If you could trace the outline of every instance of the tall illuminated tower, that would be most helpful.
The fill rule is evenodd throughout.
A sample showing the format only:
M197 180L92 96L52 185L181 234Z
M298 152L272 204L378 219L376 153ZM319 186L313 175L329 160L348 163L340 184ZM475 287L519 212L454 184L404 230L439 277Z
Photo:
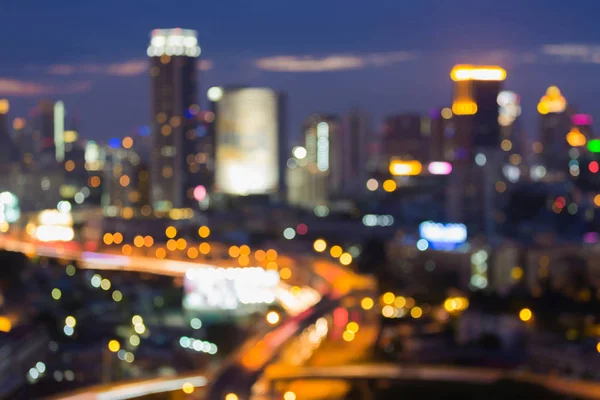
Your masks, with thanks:
M494 185L501 173L502 163L502 151L500 147L502 135L499 119L498 97L507 71L497 66L456 65L452 70L449 77L455 82L452 109L455 128L453 156L455 165L448 186L447 203L447 213L450 219L465 223L471 232L485 233L488 237L494 235L498 217L495 212L496 193Z
M315 114L306 119L304 126L307 168L306 192L311 206L326 205L331 195L337 193L342 189L343 177L343 161L342 154L344 150L340 138L341 127L338 117L334 115L323 115Z
M54 115L55 107L55 103L51 100L42 100L38 107L37 123L36 126L39 132L40 142L39 149L41 157L41 162L45 164L50 163L56 160L55 134L54 130L55 126L55 119Z
M569 146L566 140L566 136L571 127L571 122L567 107L567 101L557 86L550 86L546 91L545 95L541 97L537 107L540 117L539 141L534 144L536 146L533 150L541 156L541 162L548 170L557 171L566 170L567 167Z
M152 135L153 139L151 169L151 200L153 208L160 213L168 212L172 208L182 208L191 206L194 202L193 190L198 183L198 169L196 158L198 128L197 115L199 111L197 96L196 60L200 53L196 31L176 28L174 29L157 29L152 31L147 54L150 58L150 69L152 105Z

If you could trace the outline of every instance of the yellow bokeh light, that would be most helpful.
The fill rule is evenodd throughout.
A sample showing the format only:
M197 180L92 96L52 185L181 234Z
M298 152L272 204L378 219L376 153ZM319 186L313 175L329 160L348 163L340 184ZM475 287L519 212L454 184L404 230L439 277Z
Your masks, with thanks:
M506 71L502 68L498 66L485 66L463 65L456 65L452 70L450 75L452 80L457 81L468 81L472 80L477 81L502 81L506 79Z
M280 278L286 280L290 278L291 278L292 274L291 270L289 268L285 267L286 268L282 268L279 273L280 273Z
M251 251L250 247L246 245L243 245L239 247L240 256L249 256L251 252Z
M229 393L225 396L225 400L239 400L237 395L234 393Z
M394 306L398 308L403 308L406 304L406 298L402 296L398 296L394 301Z
M202 238L207 238L210 234L210 230L208 226L201 226L198 230L198 235Z
M330 250L330 255L335 258L339 258L342 255L343 251L341 247L336 245L334 246L332 246Z
M230 247L228 252L229 256L233 258L236 258L240 255L238 246L233 245L233 246Z
M122 146L126 149L130 149L133 145L133 140L131 137L127 136L128 137L123 138L122 142Z
M6 317L0 316L0 332L4 332L7 333L11 331L12 327L12 322Z
M132 246L128 244L124 244L126 245L123 245L122 250L123 255L129 256L132 254L133 250Z
M533 315L532 311L528 308L523 308L519 313L519 317L522 321L527 322L531 320L533 316Z
M187 254L188 258L193 259L197 258L199 253L198 249L197 249L194 247L190 247L189 249L188 247Z
M264 250L260 249L258 250L256 250L254 254L255 259L260 262L265 261L266 257L266 253Z
M346 327L346 331L347 330L355 334L358 332L359 328L359 327L358 323L354 322L349 322Z
M177 231L175 227L171 226L170 225L167 229L166 227L165 233L168 238L173 238L177 235Z
M511 269L511 278L516 281L520 280L523 277L524 273L523 269L521 267L517 266L516 266Z
M66 161L64 166L66 171L69 172L73 171L75 168L75 164L73 160L69 160L67 161Z
M158 248L155 252L156 257L159 259L165 259L166 257L166 250L163 248Z
M342 336L344 341L349 342L351 342L353 339L354 341L355 334L352 332L345 330Z
M205 255L210 253L211 248L209 243L201 243L199 246L199 250L201 254Z
M444 303L444 307L447 312L451 312L455 310L456 308L456 304L454 300L455 299L449 298L447 299L446 299Z
M170 251L175 251L177 248L177 241L174 239L169 239L166 244L167 249Z
M149 248L153 246L154 242L154 240L152 236L147 235L147 236L144 237L144 245Z
M389 305L387 305L382 308L382 315L387 318L392 318L395 312L395 308Z
M238 262L240 266L245 267L249 265L250 261L249 257L246 255L240 255L239 259L238 257Z
M568 134L567 133L566 139L569 145L573 147L580 147L584 146L587 142L587 140L585 136L580 132L579 128L575 127L573 127Z
M65 318L65 325L71 327L71 328L75 327L76 323L77 323L76 319L72 316L69 316Z
M342 265L346 266L351 264L353 260L352 256L348 253L345 252L340 256L339 260Z
M185 250L187 246L187 242L185 239L181 238L178 238L176 242L176 246L178 250Z
M393 304L395 300L396 296L391 292L387 292L382 296L382 300L384 304Z
M274 311L271 311L267 313L266 318L267 322L272 325L274 325L278 323L280 319L280 317L278 313Z
M454 114L459 115L473 115L477 113L478 109L477 104L473 101L455 101L452 105L452 110Z
M369 297L366 297L361 300L361 307L365 310L369 310L373 308L374 304L374 303L373 299Z
M143 237L139 235L134 237L134 245L139 248L143 247L145 242Z
M113 235L110 233L105 233L103 237L103 242L107 245L111 245L113 242Z
M420 162L415 160L409 161L392 160L390 163L389 168L390 173L394 176L410 176L419 175L422 170L422 165Z
M397 185L395 181L390 179L387 180L383 182L383 189L387 192L389 193L393 192L397 189Z
M421 317L423 313L422 309L420 307L416 306L411 309L410 313L413 318L417 319Z
M510 151L512 148L512 143L510 140L506 139L505 139L501 142L501 146L502 150L506 151Z
M113 242L116 244L121 244L123 240L123 235L119 232L115 232L113 236Z
M559 113L564 112L567 106L567 102L561 92L559 88L555 86L550 86L546 91L546 93L540 100L537 106L538 112L543 115L550 113Z
M326 250L327 246L327 244L325 240L321 239L314 240L313 247L316 252L322 252Z
M447 119L448 119L452 118L453 114L451 109L446 107L442 109L441 114L442 118Z
M278 255L277 251L273 249L269 249L266 253L266 259L269 261L274 261L277 259Z
M121 176L119 181L121 186L126 187L130 184L130 180L129 176L125 175L124 175L122 176Z
M6 99L0 99L0 114L7 114L10 108L10 105L8 100Z
M108 344L108 349L112 352L114 353L119 351L121 347L119 342L116 340L110 340Z
M187 394L191 394L193 393L195 389L192 383L188 382L185 382L182 386L182 391Z
M284 399L285 400L296 400L296 395L295 393L291 391L286 391L288 392L285 392L283 397Z

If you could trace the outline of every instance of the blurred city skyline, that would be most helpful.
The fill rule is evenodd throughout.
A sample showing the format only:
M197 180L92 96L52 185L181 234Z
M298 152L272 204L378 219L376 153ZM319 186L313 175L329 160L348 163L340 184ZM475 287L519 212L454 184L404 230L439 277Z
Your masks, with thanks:
M452 65L458 63L499 64L509 72L504 88L516 91L521 97L524 125L528 136L534 137L537 131L537 102L549 85L554 84L561 88L568 102L581 112L600 118L600 107L596 104L594 94L600 87L594 78L600 62L600 47L589 40L592 32L600 32L593 17L599 6L591 1L581 1L575 9L553 0L522 3L513 0L494 5L472 1L446 2L425 1L414 4L388 4L384 7L366 7L357 2L304 2L300 4L282 4L274 1L201 4L174 2L166 9L154 1L122 4L111 1L91 6L68 1L59 9L37 1L35 16L31 12L32 1L10 4L3 11L1 34L12 39L6 43L0 70L0 95L11 100L11 117L24 116L42 98L60 99L80 122L80 131L85 138L104 140L127 135L150 120L148 99L150 88L146 50L150 31L156 28L182 27L197 30L202 51L199 80L202 106L206 105L205 93L209 86L235 84L270 87L287 93L289 100L287 131L291 146L301 135L301 121L313 112L343 113L355 105L371 112L377 124L387 115L412 111L426 114L429 109L451 105L453 84L448 75ZM27 35L11 34L21 31L25 22ZM581 12L585 3L590 12Z

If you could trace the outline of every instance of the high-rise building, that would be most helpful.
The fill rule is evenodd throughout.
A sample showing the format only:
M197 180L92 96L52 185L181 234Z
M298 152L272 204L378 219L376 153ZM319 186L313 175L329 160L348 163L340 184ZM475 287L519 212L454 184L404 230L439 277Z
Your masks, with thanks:
M455 83L452 110L455 116L457 128L456 139L458 144L456 160L463 160L467 164L473 164L475 153L480 149L496 149L500 145L501 137L499 118L498 96L502 87L502 83L506 77L506 70L496 66L485 66L457 65L452 69L451 78Z
M454 141L455 131L454 127L453 114L450 108L446 107L441 109L435 109L431 110L429 115L430 119L430 128L431 130L429 146L429 161L454 161L455 152L454 149Z
M54 116L55 104L52 100L42 100L37 109L37 119L36 127L40 140L39 146L40 162L45 165L48 164L52 164L56 159L55 134L54 127L55 129L55 120Z
M539 141L533 144L537 147L532 149L541 156L541 162L544 167L550 171L562 171L567 169L569 147L565 137L570 130L571 126L570 112L567 107L567 101L557 86L550 86L540 100L537 108L540 115L540 132Z
M345 121L344 131L341 137L342 144L341 148L342 168L343 190L346 192L354 193L363 188L366 180L366 175L367 167L370 155L371 125L371 120L370 115L359 109L352 109L345 117Z
M496 228L496 185L502 173L503 155L501 148L502 137L499 116L498 96L502 88L502 83L506 77L506 70L496 66L457 65L452 70L450 76L455 83L452 108L455 133L454 137L453 162L454 166L448 187L447 200L447 214L449 219L465 223L470 232L484 233L488 236L494 235Z
M198 184L200 175L193 165L196 155L198 124L196 115L198 111L196 62L200 52L195 30L175 29L157 29L152 31L150 44L146 52L150 58L150 68L152 103L152 131L153 145L151 165L151 200L153 208L160 213L168 212L172 208L183 208L191 206L194 202L193 191Z
M215 145L215 191L229 195L237 196L269 194L284 190L285 163L287 159L284 152L285 146L285 138L283 132L283 96L269 88L234 87L226 88L214 87L209 89L208 96L212 103L214 120L209 137L214 135Z
M12 139L10 133L9 126L9 116L8 114L10 107L8 100L4 99L0 99L0 163L4 164L12 161L16 161L17 157L15 153L15 147Z
M429 150L428 146L430 131L430 127L429 120L416 113L407 113L391 116L385 119L382 131L381 144L381 150L387 164L391 158L411 160L417 160L421 162L428 161L429 155Z
M316 114L308 117L304 124L305 142L307 165L307 170L309 174L309 190L314 203L321 203L329 200L331 196L342 192L344 179L344 151L340 119L334 115L322 115Z

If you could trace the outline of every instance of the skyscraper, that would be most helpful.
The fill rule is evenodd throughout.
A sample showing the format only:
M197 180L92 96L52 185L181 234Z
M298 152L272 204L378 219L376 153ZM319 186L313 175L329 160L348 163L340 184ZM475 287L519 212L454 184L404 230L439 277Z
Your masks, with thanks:
M565 138L571 127L571 121L566 100L557 86L550 86L540 100L537 108L540 115L539 143L534 151L541 155L541 162L549 171L562 171L567 169L569 146Z
M14 154L14 145L10 135L9 126L9 116L8 114L10 107L8 100L4 99L0 99L0 162L4 163L16 160L16 154Z
M455 83L452 109L455 132L454 137L454 167L447 193L447 214L451 220L463 222L468 226L470 232L482 232L489 236L495 234L495 203L496 199L494 186L500 176L502 168L502 151L500 147L502 138L499 120L498 96L502 88L502 83L506 77L506 70L496 66L457 65L452 70L450 76Z
M197 97L196 59L200 54L196 32L192 30L176 29L157 29L152 31L150 44L146 52L150 58L150 67L152 106L152 130L153 144L151 166L151 200L153 208L160 213L168 212L172 208L183 208L193 205L193 191L199 180L199 176L194 168L198 130L197 114L199 110Z
M37 120L36 127L39 133L40 141L39 151L40 153L40 160L42 164L51 164L55 162L56 158L55 135L54 127L55 128L54 114L55 104L52 100L42 100L38 107Z
M309 180L312 192L316 193L312 196L315 199L325 199L320 201L327 201L332 194L338 194L342 191L343 185L344 170L343 155L344 150L343 146L340 121L338 117L334 115L322 115L316 114L311 116L305 121L303 130L305 134L305 146L307 154L307 168L310 176ZM320 195L320 191L326 192Z
M215 160L216 164L215 191L230 195L262 195L284 190L283 183L286 159L283 151L285 144L283 132L283 114L282 97L279 93L267 88L234 87L228 88L213 87L209 89L208 96L211 101L215 119L211 135L215 136Z
M419 160L421 162L427 161L429 157L429 150L428 146L430 130L428 120L417 113L405 113L394 115L386 118L382 129L381 150L386 159L386 165L391 158Z
M341 150L343 189L347 192L354 192L363 188L366 180L366 172L370 153L370 146L371 120L369 115L359 109L353 109L346 115L345 120L344 131L341 138L342 142Z

